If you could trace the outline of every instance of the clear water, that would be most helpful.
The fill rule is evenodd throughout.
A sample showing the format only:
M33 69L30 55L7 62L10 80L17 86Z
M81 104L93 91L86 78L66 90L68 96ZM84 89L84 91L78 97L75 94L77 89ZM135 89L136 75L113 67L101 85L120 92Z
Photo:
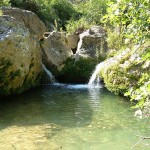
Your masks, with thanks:
M130 150L128 149L146 150L150 150L150 140L142 140L139 145L137 142L141 139L137 136L150 136L150 123L149 119L139 119L134 117L134 112L130 108L130 103L124 99L111 93L102 87L91 88L89 89L87 85L66 85L56 84L54 85L49 85L41 87L25 93L19 96L10 97L1 101L0 104L0 150Z

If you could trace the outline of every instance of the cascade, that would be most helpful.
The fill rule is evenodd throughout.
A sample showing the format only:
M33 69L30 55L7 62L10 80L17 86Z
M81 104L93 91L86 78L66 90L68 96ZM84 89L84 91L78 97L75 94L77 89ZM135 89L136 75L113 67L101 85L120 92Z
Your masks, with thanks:
M95 70L90 78L88 85L99 85L99 84L101 80L99 76L98 75L98 74L101 70L103 68L108 66L106 65L109 65L111 63L115 64L117 60L116 60L112 58L114 57L110 58L102 62L97 65Z
M97 65L95 70L90 78L88 85L98 85L100 82L100 77L98 75L99 72L104 65L104 63L102 62Z
M56 82L54 77L50 71L50 69L49 71L43 63L42 62L42 67L46 74L48 78L48 82L47 80L46 83L55 83Z

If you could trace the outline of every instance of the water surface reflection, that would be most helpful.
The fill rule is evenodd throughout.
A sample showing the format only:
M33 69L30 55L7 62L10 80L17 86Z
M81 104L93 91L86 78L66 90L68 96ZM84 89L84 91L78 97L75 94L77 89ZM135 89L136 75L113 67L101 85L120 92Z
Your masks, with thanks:
M133 117L133 113L129 107L130 104L122 98L111 93L101 86L93 88L94 87L89 88L88 85L74 85L58 84L43 86L18 96L10 97L6 99L5 98L1 99L0 104L0 149L6 149L10 150L16 149L20 150L21 149L53 149L76 150L78 149L89 150L110 149L119 150L118 145L121 145L120 149L128 149L139 139L135 136L136 134L149 136L149 129L147 125L150 121L144 122L143 120L139 120ZM142 148L148 149L143 144L139 147Z

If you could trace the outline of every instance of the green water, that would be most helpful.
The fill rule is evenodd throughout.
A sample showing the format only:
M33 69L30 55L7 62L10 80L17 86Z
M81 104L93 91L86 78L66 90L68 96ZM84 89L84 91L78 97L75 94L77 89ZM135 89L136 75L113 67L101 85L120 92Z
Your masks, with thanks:
M128 149L146 150L150 150L150 140L142 140L139 145L137 142L141 139L137 136L150 136L150 122L148 118L142 119L135 118L134 113L130 108L130 103L124 99L111 93L104 88L100 87L90 89L85 85L46 85L25 93L19 96L10 97L6 99L3 98L0 103L0 150L130 150Z

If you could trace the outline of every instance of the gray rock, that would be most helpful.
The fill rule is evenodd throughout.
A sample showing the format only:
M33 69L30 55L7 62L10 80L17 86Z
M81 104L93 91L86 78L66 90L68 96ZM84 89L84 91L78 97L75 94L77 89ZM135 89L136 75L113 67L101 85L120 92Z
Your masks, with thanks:
M79 36L74 34L69 34L66 39L67 39L67 46L71 49L73 50L78 48L77 47L79 40Z
M104 29L102 27L98 26L94 26L84 32L80 34L80 40L78 44L77 51L75 57L76 60L80 59L81 57L86 58L96 58L100 57L105 58L107 50L106 33Z
M0 9L2 10L3 14L3 15L7 15L11 16L15 18L21 23L23 23L29 30L31 34L32 32L32 34L37 36L39 39L43 38L43 34L46 30L46 28L44 24L37 16L37 15L32 12L27 10L23 10L18 8L6 7L1 7Z
M41 44L43 56L43 62L50 68L52 66L58 67L56 68L59 70L61 70L62 69L64 65L64 61L68 58L72 56L73 55L72 51L66 46L65 38L66 39L64 34L63 33L52 31L54 32L49 32L49 36L46 37L43 43L44 44Z

